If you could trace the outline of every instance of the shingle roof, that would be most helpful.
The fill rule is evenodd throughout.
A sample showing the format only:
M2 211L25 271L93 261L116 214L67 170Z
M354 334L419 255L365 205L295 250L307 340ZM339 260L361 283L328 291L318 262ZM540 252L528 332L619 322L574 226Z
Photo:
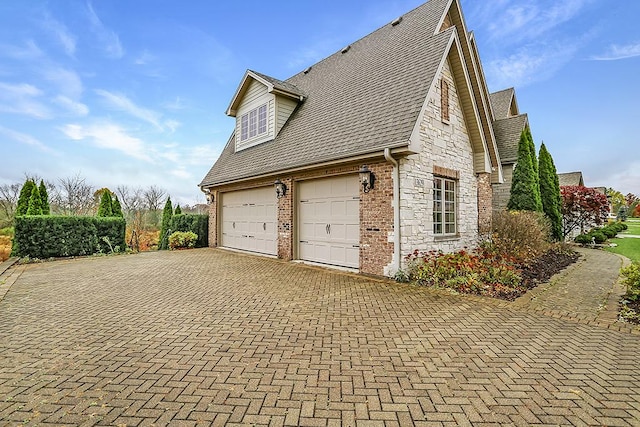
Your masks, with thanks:
M517 160L518 152L518 145L521 134L528 122L528 117L525 113L520 115L514 116L494 121L493 126L495 136L498 149L502 164L512 163Z
M514 88L510 88L489 94L491 106L494 114L494 120L504 119L509 117L509 113L512 101L515 94Z
M559 186L584 186L584 182L582 172L578 171L577 172L561 173L557 174L559 179Z
M280 80L266 75L253 70L249 70L253 73L262 78L266 80L270 83L276 88L296 95L304 96L304 93L298 88L294 85L285 81Z
M407 143L444 54L454 28L435 35L436 26L444 14L449 0L432 0L406 14L398 25L388 24L351 45L347 53L338 52L312 66L308 73L299 73L281 83L293 85L307 96L274 140L234 153L233 136L200 185L212 185L348 157Z

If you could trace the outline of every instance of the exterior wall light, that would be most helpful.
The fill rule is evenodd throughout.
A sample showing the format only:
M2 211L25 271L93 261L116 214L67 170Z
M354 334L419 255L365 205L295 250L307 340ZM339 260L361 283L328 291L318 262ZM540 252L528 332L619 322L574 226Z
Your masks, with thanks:
M274 183L276 193L276 197L279 199L285 196L287 188L285 184L279 179L277 179Z
M360 182L363 187L363 192L368 193L374 186L375 176L372 171L368 169L367 165L363 165L359 171L359 176Z

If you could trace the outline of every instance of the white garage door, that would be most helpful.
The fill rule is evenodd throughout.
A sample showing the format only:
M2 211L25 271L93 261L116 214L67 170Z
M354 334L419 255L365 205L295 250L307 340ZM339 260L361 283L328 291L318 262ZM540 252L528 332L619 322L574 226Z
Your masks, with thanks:
M273 186L261 188L223 193L221 197L222 211L221 232L221 246L273 255L277 255L277 199Z
M359 268L359 181L357 175L348 175L334 178L313 180L301 182L299 186L298 228L299 234L299 259L334 265Z

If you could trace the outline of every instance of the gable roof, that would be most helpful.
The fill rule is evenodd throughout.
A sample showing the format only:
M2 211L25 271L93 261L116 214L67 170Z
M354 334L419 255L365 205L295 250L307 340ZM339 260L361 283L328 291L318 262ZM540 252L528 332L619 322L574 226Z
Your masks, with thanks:
M515 102L515 92L514 88L510 88L495 92L490 94L490 99L491 107L493 111L495 120L504 119L509 117L509 113L511 108L512 102Z
M584 186L584 182L582 172L578 171L576 172L562 173L558 173L559 183L560 186Z
M293 85L305 97L274 140L236 152L233 134L219 158L203 180L201 186L220 184L341 159L380 152L385 148L406 147L425 100L432 86L442 59L456 34L455 26L438 33L439 26L452 0L432 0L402 16L402 20L394 26L390 23L309 68L283 82L259 73L248 72L273 84Z
M519 115L505 118L494 121L493 126L496 140L502 164L513 163L517 161L518 153L518 146L520 138L522 132L528 124L528 117L525 113Z
M304 99L304 93L294 86L294 85L257 72L252 70L247 70L227 109L226 114L235 117L237 108L248 86L249 81L252 79L258 81L266 86L269 93L274 93L292 98L301 101Z

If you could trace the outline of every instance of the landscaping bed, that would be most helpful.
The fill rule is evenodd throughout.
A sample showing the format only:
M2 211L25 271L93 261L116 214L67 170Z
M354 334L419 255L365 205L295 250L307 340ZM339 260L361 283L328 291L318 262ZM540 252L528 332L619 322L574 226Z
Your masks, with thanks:
M551 250L541 256L526 266L522 267L522 273L523 281L527 288L531 289L542 283L548 282L551 277L564 269L578 260L580 256L577 252L565 249L561 250Z

